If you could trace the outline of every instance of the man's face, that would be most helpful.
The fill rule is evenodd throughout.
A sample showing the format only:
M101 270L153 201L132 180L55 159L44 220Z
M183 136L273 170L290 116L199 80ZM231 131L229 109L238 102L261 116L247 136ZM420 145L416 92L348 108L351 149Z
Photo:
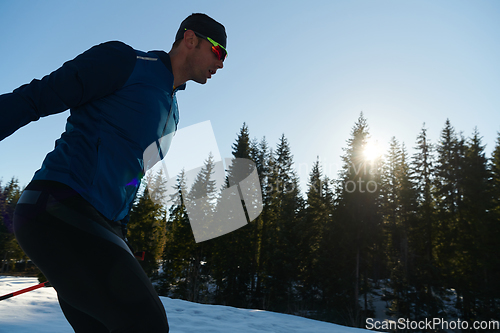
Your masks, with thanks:
M201 84L205 84L209 78L216 73L217 70L223 68L223 61L218 59L217 55L212 51L212 44L206 40L202 38L198 38L198 43L189 58L189 63L191 74L191 80Z

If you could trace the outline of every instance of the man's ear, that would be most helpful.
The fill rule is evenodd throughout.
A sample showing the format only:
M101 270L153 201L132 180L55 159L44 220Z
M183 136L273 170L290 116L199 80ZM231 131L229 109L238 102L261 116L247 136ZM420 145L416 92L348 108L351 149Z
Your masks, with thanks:
M183 41L188 49L191 49L196 47L198 43L199 42L197 37L193 31L191 30L186 30L184 33L184 37Z

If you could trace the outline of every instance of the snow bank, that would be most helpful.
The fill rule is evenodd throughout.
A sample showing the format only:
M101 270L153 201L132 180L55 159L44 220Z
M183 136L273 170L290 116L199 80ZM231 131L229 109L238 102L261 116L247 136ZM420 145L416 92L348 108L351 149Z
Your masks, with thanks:
M287 333L360 333L367 330L356 329L294 316L264 311L213 305L198 304L176 299L160 297L167 311L171 333L190 333L194 332L215 333L255 333L260 332ZM69 333L73 331L65 319L59 307L56 294L53 288L42 288L0 302L0 333ZM37 278L11 277L0 277L0 296L38 284Z

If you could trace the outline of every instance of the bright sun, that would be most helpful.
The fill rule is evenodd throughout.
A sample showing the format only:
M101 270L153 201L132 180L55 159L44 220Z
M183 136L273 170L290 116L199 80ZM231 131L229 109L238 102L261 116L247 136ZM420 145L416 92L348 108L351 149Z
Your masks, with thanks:
M382 156L383 155L383 151L381 147L376 140L369 139L364 148L363 152L364 156L368 161L372 161Z

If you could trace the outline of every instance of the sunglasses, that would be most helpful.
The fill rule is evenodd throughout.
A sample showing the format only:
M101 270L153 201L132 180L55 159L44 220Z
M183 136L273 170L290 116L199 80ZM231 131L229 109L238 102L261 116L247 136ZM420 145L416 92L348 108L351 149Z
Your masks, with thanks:
M223 46L215 41L209 37L203 35L193 30L194 33L199 37L204 39L208 41L212 44L212 52L216 55L219 60L224 61L227 57L228 56L227 51Z

